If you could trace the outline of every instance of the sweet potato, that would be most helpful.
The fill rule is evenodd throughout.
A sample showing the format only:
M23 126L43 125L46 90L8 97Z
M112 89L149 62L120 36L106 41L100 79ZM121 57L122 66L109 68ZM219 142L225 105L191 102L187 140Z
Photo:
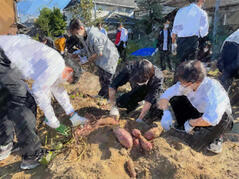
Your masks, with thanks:
M132 131L132 135L137 138L139 138L139 137L141 134L140 130L136 129L133 129Z
M134 147L137 147L135 148L140 149L140 143L138 138L133 138L133 143Z
M146 132L145 132L144 136L147 140L151 140L160 136L160 132L158 128L159 127L155 127L150 129Z
M113 117L104 117L100 118L96 123L96 126L100 126L113 125L117 125L118 123L118 121Z
M133 161L130 159L127 161L127 168L131 178L137 179L136 178L136 173Z
M121 144L122 145L127 148L127 149L132 148L133 144L133 140L132 137L129 132L122 128L118 127L117 127L113 129L113 131L118 140Z
M153 147L151 143L145 139L142 135L140 135L139 140L142 147L145 151L149 151L152 150Z

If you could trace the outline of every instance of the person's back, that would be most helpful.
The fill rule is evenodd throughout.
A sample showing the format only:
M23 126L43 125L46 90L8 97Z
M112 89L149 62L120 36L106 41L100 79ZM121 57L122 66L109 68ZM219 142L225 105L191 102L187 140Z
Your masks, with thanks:
M189 37L195 35L203 37L207 35L207 31L203 32L204 31L200 31L201 21L201 16L207 16L207 13L196 4L195 3L191 3L191 4L187 6L180 9L177 13L175 18L174 23L173 33L176 33L178 37ZM177 22L180 22L180 24L177 24ZM181 19L180 21L177 19Z
M116 48L111 40L97 29L98 28L92 27L88 30L87 36L88 34L87 40L88 46L89 44L89 51L90 49L91 53L94 53L95 49L100 49L101 49L102 53L102 56L99 56L95 63L100 67L108 72L112 74L114 74L118 63L119 56ZM98 48L94 48L94 46L98 46ZM96 51L96 53L99 53L97 50Z
M51 81L51 79L56 78L54 75L58 75L57 71L63 71L65 66L64 61L58 52L51 48L39 42L34 40L27 36L23 35L16 35L12 36L8 35L9 36L0 36L0 46L4 51L7 56L10 60L12 64L11 65L12 67L16 66L22 74L25 79L31 79L35 80L41 75L45 74L44 71L49 75L48 80Z

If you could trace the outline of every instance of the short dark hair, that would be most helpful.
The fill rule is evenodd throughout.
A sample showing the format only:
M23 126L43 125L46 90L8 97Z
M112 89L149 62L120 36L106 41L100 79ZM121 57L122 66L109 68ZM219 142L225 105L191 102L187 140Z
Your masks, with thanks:
M77 29L77 30L81 28L79 27L85 27L85 25L78 19L72 19L70 23L69 28L71 30Z
M206 76L206 70L204 66L200 61L196 60L190 60L192 61L187 61L180 64L177 69L176 74L176 76L179 81L192 82L192 83L199 82L203 81L203 80Z
M38 35L40 36L38 38L40 42L43 42L47 40L47 36L43 33Z
M155 73L154 65L149 61L145 59L143 59L139 61L137 65L137 69L136 69L134 74L132 78L137 82L141 83L145 82L151 78Z
M98 26L102 26L102 24L103 23L99 22L96 24L98 28Z
M198 2L198 0L189 0L190 3Z

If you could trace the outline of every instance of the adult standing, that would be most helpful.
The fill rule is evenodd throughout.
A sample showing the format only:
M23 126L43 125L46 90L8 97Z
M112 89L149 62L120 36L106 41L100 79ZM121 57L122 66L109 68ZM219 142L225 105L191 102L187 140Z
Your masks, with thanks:
M174 21L172 32L172 50L174 54L177 50L177 53L178 63L180 63L187 60L194 60L197 54L198 42L199 37L205 37L208 33L209 26L208 21L208 16L206 12L202 9L203 3L204 5L205 0L189 0L191 4L187 6L180 9L179 10L176 15ZM176 36L177 38L177 45L176 42Z
M171 35L171 29L169 29L169 24L171 23L167 20L165 20L164 24L164 28L160 30L158 40L157 47L159 51L160 55L160 65L162 70L165 70L166 68L166 64L167 64L169 69L172 70L171 62L169 56L171 52L171 46L172 42Z

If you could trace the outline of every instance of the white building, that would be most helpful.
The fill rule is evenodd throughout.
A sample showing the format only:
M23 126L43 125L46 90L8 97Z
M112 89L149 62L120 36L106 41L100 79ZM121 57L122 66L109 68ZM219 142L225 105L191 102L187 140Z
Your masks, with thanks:
M92 10L92 18L95 18L104 17L114 12L115 13L117 13L121 15L132 17L134 16L134 11L137 7L136 3L132 0L93 0L94 6L94 7ZM67 23L69 23L72 18L73 15L71 10L73 9L76 4L80 2L80 0L71 0L63 10L64 14L67 18Z

